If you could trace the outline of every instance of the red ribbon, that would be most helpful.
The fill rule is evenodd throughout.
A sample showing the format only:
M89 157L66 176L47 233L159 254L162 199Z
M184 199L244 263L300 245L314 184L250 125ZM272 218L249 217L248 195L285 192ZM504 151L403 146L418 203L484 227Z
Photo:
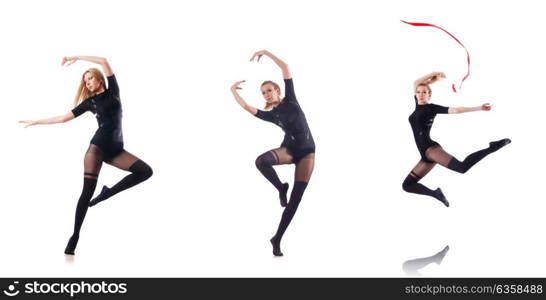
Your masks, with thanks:
M459 86L459 90L460 90L464 81L469 77L470 73L470 56L468 51L466 48L456 37L446 30L438 26L432 24L424 23L416 23L408 22L401 20L404 23L413 26L424 26L433 27L441 30L448 34L450 36L458 43L463 47L467 54L467 72L465 76L463 77ZM452 83L452 89L456 94L457 90L454 83L453 85Z

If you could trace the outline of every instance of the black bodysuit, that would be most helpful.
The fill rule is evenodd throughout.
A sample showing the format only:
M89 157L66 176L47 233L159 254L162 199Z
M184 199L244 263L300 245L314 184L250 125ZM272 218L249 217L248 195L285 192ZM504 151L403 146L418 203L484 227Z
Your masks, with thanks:
M430 131L434 121L436 114L448 114L448 109L450 108L434 104L428 104L422 105L416 104L415 110L409 117L409 121L411 125L416 144L419 151L423 160L427 162L433 162L427 159L425 154L427 149L432 146L439 145L437 142L433 141L430 137Z
M294 163L296 163L307 154L315 152L315 144L304 114L296 98L292 79L284 79L285 85L285 97L282 102L270 111L257 110L255 116L265 121L271 122L282 128L285 134L281 147L286 147L293 158Z
M92 111L95 115L99 126L90 143L99 147L103 152L105 162L113 158L123 151L122 118L122 109L119 94L119 88L116 80L115 75L107 77L108 84L108 88L105 92L93 96L85 100L72 110L72 112L76 118L87 111Z

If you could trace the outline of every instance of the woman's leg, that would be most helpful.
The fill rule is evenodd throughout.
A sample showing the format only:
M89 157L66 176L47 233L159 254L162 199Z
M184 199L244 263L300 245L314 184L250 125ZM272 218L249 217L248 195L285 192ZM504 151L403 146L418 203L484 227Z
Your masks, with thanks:
M505 146L511 142L509 139L502 139L502 140L491 142L489 147L475 152L467 156L462 162L457 159L448 153L443 149L439 146L434 146L427 149L426 154L427 158L433 161L437 162L441 165L451 170L461 173L465 173L477 163L488 155L496 151Z
M418 271L433 262L434 262L438 265L440 265L443 259L449 250L449 246L445 246L444 249L432 256L424 258L409 260L403 263L403 269L407 275L422 275Z
M93 195L97 183L97 179L102 165L103 157L102 151L95 145L91 143L86 153L84 159L84 184L82 192L78 201L76 210L74 230L65 250L65 254L69 254L73 255L79 239L79 234L85 217L87 212L89 201Z
M273 247L273 254L276 256L283 256L280 247L281 240L286 230L295 214L300 203L305 190L311 177L314 168L315 154L311 153L301 159L296 165L294 186L292 190L288 204L284 210L276 234L271 240Z
M437 163L431 162L427 162L421 159L418 163L407 176L402 185L404 191L411 193L426 195L433 197L440 201L445 205L449 207L449 203L443 194L440 188L433 191L427 187L422 184L418 183L418 181L428 174Z
M122 191L132 187L146 180L152 176L153 172L151 167L137 157L124 150L122 152L111 160L105 162L120 169L132 172L110 188L104 186L100 194L89 202L89 206L93 206L100 202L105 200Z
M278 190L281 206L285 207L287 204L287 199L286 195L289 187L288 183L282 183L273 167L275 165L288 164L292 163L292 156L288 152L286 148L282 147L272 150L268 151L262 154L256 159L255 163L257 168L268 181L272 183L274 187Z

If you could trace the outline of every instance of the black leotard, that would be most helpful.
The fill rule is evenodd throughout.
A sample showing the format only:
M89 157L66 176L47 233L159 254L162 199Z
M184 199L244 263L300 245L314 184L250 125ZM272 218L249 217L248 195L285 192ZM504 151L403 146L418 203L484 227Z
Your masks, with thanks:
M285 85L285 97L281 103L271 110L267 111L257 110L255 116L265 121L271 122L282 128L285 134L281 147L286 147L294 159L295 164L307 154L315 152L315 144L304 114L296 98L292 79L284 79Z
M428 148L439 144L430 138L430 131L434 121L436 114L448 114L448 109L450 108L434 104L428 104L422 105L416 104L415 110L409 117L409 121L411 125L416 144L419 151L423 160L427 162L432 162L427 159L425 153Z
M76 118L88 110L95 114L99 126L90 143L97 146L103 151L105 160L109 160L119 154L123 149L122 120L122 109L119 94L119 88L116 80L115 75L107 77L108 84L108 88L105 92L93 96L85 100L72 110L72 112Z

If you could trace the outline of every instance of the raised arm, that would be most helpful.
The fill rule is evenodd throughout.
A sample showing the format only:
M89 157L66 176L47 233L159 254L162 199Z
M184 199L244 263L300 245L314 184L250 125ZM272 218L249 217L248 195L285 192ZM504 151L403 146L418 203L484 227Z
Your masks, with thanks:
M59 116L38 120L22 120L18 122L21 123L27 124L25 128L30 126L37 125L53 124L60 123L64 123L71 120L75 118L74 114L71 112L67 112L69 113Z
M291 79L292 77L289 68L288 64L287 64L283 61L268 51L266 50L262 50L254 53L250 60L250 61L254 61L254 60L257 56L257 60L259 63L260 58L264 55L268 56L270 58L281 68L283 76L283 79Z
M482 104L484 105L473 107L450 107L448 110L448 114L456 114L469 112L480 111L490 111L491 109L491 105L488 103Z
M82 60L92 62L101 65L102 68L105 75L108 77L113 75L113 72L106 58L101 57L89 56L72 56L70 57L64 57L62 61L62 65L65 66L69 66L75 62L79 60Z
M257 111L257 109L247 104L245 100L240 96L237 90L242 89L239 85L246 81L242 80L244 81L239 81L234 83L231 87L231 91L234 97L240 106L253 115L256 115Z
M420 84L431 84L437 81L442 78L444 78L446 77L444 73L442 72L433 72L429 74L418 79L414 82L414 89Z

